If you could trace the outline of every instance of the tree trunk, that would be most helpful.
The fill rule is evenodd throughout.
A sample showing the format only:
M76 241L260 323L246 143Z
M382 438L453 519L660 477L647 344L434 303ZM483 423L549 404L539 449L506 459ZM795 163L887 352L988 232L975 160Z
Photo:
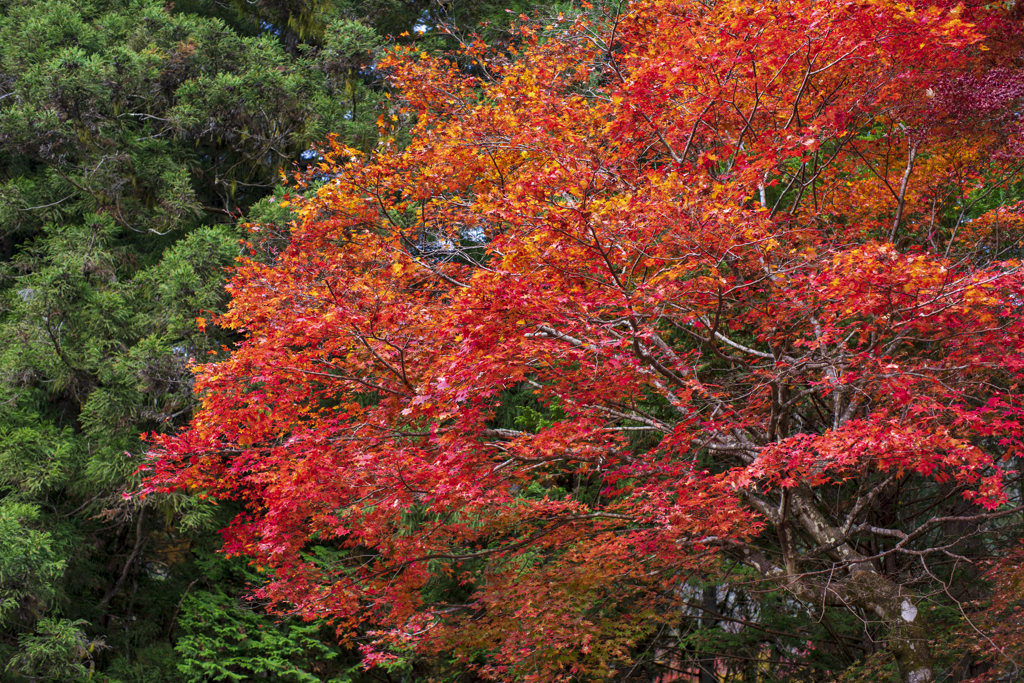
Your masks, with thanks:
M903 683L934 683L934 673L927 632L918 612L913 595L877 571L872 562L846 540L846 535L837 528L812 504L814 494L800 490L790 490L783 499L783 504L773 508L754 496L747 496L757 509L778 528L783 552L783 567L768 560L762 552L750 546L742 548L742 560L766 578L775 582L805 603L832 606L859 607L878 617L887 628L887 647L892 652ZM846 578L819 583L801 571L799 555L787 524L797 522L820 546L831 546L828 555L839 572L847 573Z
M703 617L700 624L706 629L714 627L717 623L711 615L717 613L718 609L717 598L717 587L713 585L703 587L702 600ZM699 683L716 683L717 679L715 673L716 660L713 656L709 657L703 652L701 657L698 661L699 673Z
M860 571L848 580L843 587L848 603L874 613L884 621L888 633L887 644L894 657L902 680L906 683L931 683L935 680L927 631L922 620L918 618L918 610L913 597L902 592L902 588L875 572Z

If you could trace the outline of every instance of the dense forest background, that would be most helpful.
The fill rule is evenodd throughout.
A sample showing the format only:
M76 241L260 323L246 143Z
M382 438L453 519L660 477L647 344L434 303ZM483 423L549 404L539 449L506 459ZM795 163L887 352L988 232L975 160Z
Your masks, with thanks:
M194 404L190 364L224 356L238 337L205 322L226 306L225 272L246 249L244 222L286 228L290 209L281 206L283 178L318 158L307 150L333 133L342 144L370 153L377 143L379 117L393 119L392 138L399 141L411 120L393 108L387 82L375 62L388 46L411 44L424 53L456 55L460 40L476 33L489 45L511 45L521 38L508 26L518 14L555 15L569 7L516 0L255 0L0 0L0 681L151 683L182 681L367 681L474 680L473 670L443 655L409 654L382 667L364 669L359 647L339 646L330 626L272 615L248 595L262 577L245 560L218 555L221 530L239 510L232 500L209 501L186 493L134 496L142 480L143 433L174 433L188 423ZM652 680L679 675L697 680L887 680L895 676L882 636L854 611L811 610L783 594L746 590L742 569L725 581L688 583L684 609L674 627L635 645L634 665L618 673L621 680ZM970 630L961 608L990 595L982 568L951 564L940 577L930 618L947 680L964 680L983 671L960 638ZM496 428L522 428L549 418L529 391L507 394ZM917 495L903 486L877 500L881 517ZM1012 548L1019 531L1016 518L999 526L1000 548ZM1010 183L991 202L1009 205L1023 198L1020 185ZM993 553L979 541L957 551L981 563ZM952 537L964 530L954 526L941 531Z

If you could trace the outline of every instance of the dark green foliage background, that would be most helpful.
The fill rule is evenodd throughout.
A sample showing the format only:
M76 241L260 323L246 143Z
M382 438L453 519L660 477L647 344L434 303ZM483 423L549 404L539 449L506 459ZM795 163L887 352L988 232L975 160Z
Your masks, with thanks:
M377 27L339 4L306 3L319 28L297 40L267 21L262 6L146 0L1 0L0 5L0 679L14 681L98 680L136 682L223 680L345 680L346 661L321 625L281 623L242 597L252 578L214 553L229 515L183 494L135 498L144 432L176 429L187 422L192 405L190 364L221 352L231 341L212 327L202 332L195 320L224 308L224 273L240 252L238 220L269 194L310 145L332 131L367 151L373 146L381 88L369 66L384 40Z

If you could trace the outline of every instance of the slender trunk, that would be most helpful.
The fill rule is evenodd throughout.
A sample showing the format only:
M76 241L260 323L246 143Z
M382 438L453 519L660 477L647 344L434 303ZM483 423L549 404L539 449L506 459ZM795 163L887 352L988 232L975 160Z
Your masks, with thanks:
M717 587L712 585L703 587L702 598L703 617L700 624L706 629L714 627L717 623L711 615L717 613L718 609L717 598ZM699 672L699 683L716 683L715 668L716 661L714 657L710 657L704 652L698 662Z

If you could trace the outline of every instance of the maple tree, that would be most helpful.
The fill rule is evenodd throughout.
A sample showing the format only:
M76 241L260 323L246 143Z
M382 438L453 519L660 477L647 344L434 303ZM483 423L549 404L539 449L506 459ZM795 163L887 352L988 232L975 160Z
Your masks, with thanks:
M642 0L519 25L522 45L499 52L468 43L459 63L403 48L382 62L404 97L379 123L384 140L369 158L332 140L287 201L298 217L287 236L257 224L229 287L233 304L217 323L247 336L228 358L197 369L201 408L185 433L153 437L151 489L185 487L246 506L226 533L228 551L250 556L269 578L256 594L306 618L329 618L344 638L361 637L366 662L385 664L400 651L451 652L479 674L501 680L612 676L636 645L675 619L687 582L741 564L767 587L812 606L845 608L885 627L888 648L905 682L926 683L936 678L925 614L929 587L945 560L966 561L1020 515L1018 494L1006 486L1020 457L1024 279L1020 271L1021 207L1011 201L1021 168L1015 115L1021 92L1009 78L1020 44L1006 9L937 2L791 0L755 6L736 1ZM403 149L386 138L393 120L415 116L412 142Z

